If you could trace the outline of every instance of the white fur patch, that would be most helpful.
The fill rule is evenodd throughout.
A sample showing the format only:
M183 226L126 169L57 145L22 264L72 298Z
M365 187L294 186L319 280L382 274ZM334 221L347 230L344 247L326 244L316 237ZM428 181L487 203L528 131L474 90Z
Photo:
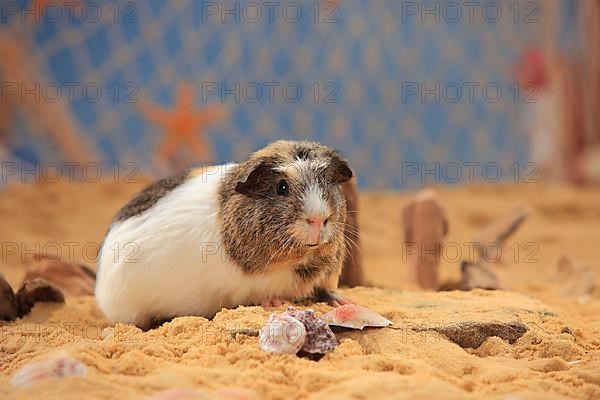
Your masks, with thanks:
M278 171L283 172L290 176L302 181L310 181L313 176L328 167L327 161L321 160L308 160L298 158L290 163L276 168ZM316 184L311 184L303 195L304 206L304 210L307 218L312 217L318 217L327 218L331 212L327 204L324 199L323 193L320 187Z
M96 302L110 320L117 322L144 324L151 318L190 315L212 316L223 307L229 308L259 303L273 297L288 297L298 291L296 278L290 265L275 266L270 272L258 275L246 275L226 254L218 227L217 212L219 206L217 196L224 177L231 165L223 165L217 170L191 178L158 201L153 207L142 214L114 224L105 239L98 262L98 272L96 288Z
M315 171L324 170L328 165L326 161L322 160L311 160L301 159L297 158L297 159L290 163L283 166L277 167L276 170L283 172L289 175L298 179L308 179Z
M327 204L324 199L323 193L320 187L315 184L311 184L306 191L303 198L304 202L304 209L307 217L317 217L328 218L330 214L329 208Z

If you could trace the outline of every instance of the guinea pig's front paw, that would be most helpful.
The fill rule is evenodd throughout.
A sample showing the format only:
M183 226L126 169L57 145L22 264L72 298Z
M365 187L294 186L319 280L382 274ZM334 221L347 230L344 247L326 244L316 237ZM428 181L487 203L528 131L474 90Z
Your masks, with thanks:
M334 307L338 307L344 305L351 304L355 304L355 302L342 295L338 293L333 291L320 288L315 291L314 301L319 302L325 302Z
M261 305L265 308L277 308L285 305L289 305L292 304L288 301L280 298L271 298L262 302Z

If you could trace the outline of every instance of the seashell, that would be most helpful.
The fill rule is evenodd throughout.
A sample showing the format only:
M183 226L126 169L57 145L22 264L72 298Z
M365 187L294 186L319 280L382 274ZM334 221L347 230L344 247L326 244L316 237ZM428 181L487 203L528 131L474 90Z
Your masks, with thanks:
M392 322L380 315L364 307L354 304L348 304L334 309L323 316L323 320L330 325L356 329L362 329L365 327L383 327L391 325Z
M25 281L16 294L17 303L19 315L21 317L29 313L35 304L39 302L46 302L65 303L64 294L55 286L42 278L33 278L35 279Z
M306 339L301 349L304 352L311 354L324 354L332 351L339 345L333 332L326 323L315 315L314 311L310 309L302 311L297 310L292 307L289 307L284 314L286 314L300 321L304 326L306 330Z
M84 364L77 360L65 357L60 357L27 364L14 374L10 381L13 386L26 388L47 379L56 379L71 376L80 376L86 374L86 368Z
M285 354L295 354L303 347L307 332L303 323L289 315L285 314L272 314L269 319L266 325L259 333L259 344L262 350L270 353Z

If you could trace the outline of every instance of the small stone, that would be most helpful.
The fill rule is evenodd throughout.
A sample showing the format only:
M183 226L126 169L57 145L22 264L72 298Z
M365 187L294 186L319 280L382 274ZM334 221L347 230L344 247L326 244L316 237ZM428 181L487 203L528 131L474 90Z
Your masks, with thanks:
M568 326L563 326L561 330L561 333L570 334L568 335L574 336L576 336L575 335L572 329Z
M19 316L21 317L29 313L33 307L35 303L44 302L65 303L64 297L61 291L53 285L41 278L36 278L29 281L25 281L19 290L16 295Z

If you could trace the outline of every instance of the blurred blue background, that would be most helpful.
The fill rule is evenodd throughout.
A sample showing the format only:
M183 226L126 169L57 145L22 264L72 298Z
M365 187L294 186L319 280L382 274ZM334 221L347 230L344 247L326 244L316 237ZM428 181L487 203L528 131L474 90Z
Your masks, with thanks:
M357 170L361 188L398 190L422 183L401 173L407 162L435 169L435 163L496 162L504 168L529 161L529 145L526 132L527 107L526 96L536 96L515 86L514 67L524 49L543 45L549 25L564 47L575 46L573 2L558 2L559 12L548 13L545 7L552 2L480 1L471 14L463 2L348 1L264 2L142 1L138 2L80 1L71 18L63 2L2 2L2 38L6 42L19 44L10 56L18 65L26 56L25 76L15 80L9 63L2 68L3 100L13 111L5 125L6 159L36 163L73 158L51 131L53 123L38 110L55 97L56 85L62 89L61 98L50 106L52 116L77 132L77 138L90 153L81 155L105 164L135 162L148 174L162 175L192 163L241 160L254 150L278 138L315 139L339 149ZM199 160L184 142L167 165L156 159L170 131L152 120L148 107L160 107L174 115L178 110L177 100L182 86L192 90L195 110L220 104L227 109L227 116L193 128L207 149L206 160ZM9 83L21 79L29 86L40 83L41 100L24 94L21 86L13 95ZM469 96L468 82L472 82L473 98ZM74 88L70 99L68 87Z

